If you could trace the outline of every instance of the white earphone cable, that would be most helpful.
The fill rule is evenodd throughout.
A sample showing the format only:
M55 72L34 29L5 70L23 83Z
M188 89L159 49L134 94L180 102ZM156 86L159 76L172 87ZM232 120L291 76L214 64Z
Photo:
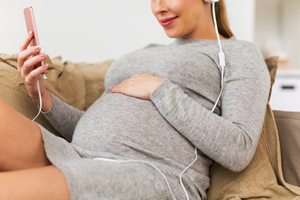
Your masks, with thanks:
M222 50L221 40L220 40L218 28L216 19L215 8L215 2L212 2L212 8L214 23L219 46L220 50L219 55L219 62L221 69L221 89L218 97L211 111L212 113L215 110L221 97L223 91L224 83L224 75L225 59L225 55ZM186 170L192 166L196 161L198 157L197 156L197 147L195 147L195 158L190 165L187 166L181 174L180 177L180 182L183 189L186 195L187 199L188 200L189 200L189 197L185 188L182 181L182 176Z
M218 40L220 51L221 52L222 52L222 48L219 34L217 22L216 18L215 9L215 2L213 2L212 5L213 18L214 22L215 29Z
M219 62L221 69L221 91L214 106L212 110L212 112L214 111L221 97L223 90L224 85L223 81L224 77L225 59L225 55L222 49L221 41L220 38L218 28L216 17L215 8L215 2L212 3L212 8L214 24L218 41L220 51L219 54Z
M189 197L185 187L182 180L182 177L186 170L192 166L196 161L198 157L197 154L197 149L195 146L195 158L192 163L191 163L184 169L180 175L180 182L181 186L183 189L186 196L186 199L189 200Z
M158 167L157 167L153 164L149 162L140 160L118 160L103 158L94 158L94 160L98 160L103 161L119 163L142 163L147 164L151 166L157 170L163 177L167 184L169 190L174 200L176 200L176 199L173 193L169 183L165 175L160 171Z
M39 79L37 80L37 84L39 99L40 103L38 115L37 113L36 117L31 121L35 121L40 114L42 109L42 99L40 90Z
M212 5L213 18L214 22L215 29L218 41L220 51L219 54L219 62L222 69L223 66L224 68L226 64L225 63L225 55L222 49L221 41L220 38L218 28L216 17L215 8L215 2L213 2Z
M39 107L39 111L37 115L36 116L32 121L35 121L40 114L42 110L42 100L41 93L40 89L39 80L47 79L47 78L44 73L43 76L39 79L37 81L37 86L39 99L40 103ZM44 61L42 61L42 65L44 65Z

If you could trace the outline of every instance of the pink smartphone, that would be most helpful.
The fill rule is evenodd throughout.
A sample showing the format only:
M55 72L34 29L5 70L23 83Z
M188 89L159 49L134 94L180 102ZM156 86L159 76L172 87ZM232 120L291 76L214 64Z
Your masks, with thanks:
M34 16L33 9L31 6L24 9L24 15L27 28L27 30L28 34L31 30L33 33L33 38L30 44L30 46L35 46L40 45L39 39L38 36L37 28ZM37 67L38 67L45 64L44 63L42 60L42 62L36 65L34 66ZM43 75L43 79L45 79L46 78L44 74ZM41 51L37 54L35 55L41 54Z

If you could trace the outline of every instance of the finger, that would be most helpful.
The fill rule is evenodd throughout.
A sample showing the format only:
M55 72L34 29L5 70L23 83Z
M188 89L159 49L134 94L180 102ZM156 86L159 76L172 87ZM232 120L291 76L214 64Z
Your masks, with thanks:
M27 35L25 39L22 43L20 47L20 51L18 52L21 52L25 50L26 50L30 43L33 38L33 34L31 30L28 35Z
M120 93L125 94L126 90L126 86L120 85L116 85L118 86L110 86L109 88L112 93Z
M22 71L26 71L24 72L29 71L29 72L33 70L34 70L34 66L38 63L43 61L44 59L45 61L46 55L45 53L44 53L33 57L32 58L27 60L22 67Z
M118 93L118 90L116 86L110 86L109 88L112 93Z
M121 93L125 94L127 87L130 83L130 79L127 79L121 82L121 83L116 86L110 86L109 88L111 92L117 93Z
M27 61L29 57L33 56L34 54L38 54L41 49L40 46L33 46L35 47L31 47L19 53L18 62L18 66L21 67L23 66L26 61Z
M25 82L27 85L31 85L35 84L37 80L41 78L43 75L41 74L45 73L46 69L47 71L48 65L49 64L46 64L30 72L28 76L25 77Z

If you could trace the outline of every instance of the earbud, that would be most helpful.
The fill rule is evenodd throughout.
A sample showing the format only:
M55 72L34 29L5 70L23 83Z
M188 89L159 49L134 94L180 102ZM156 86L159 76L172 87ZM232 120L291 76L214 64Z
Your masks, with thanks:
M219 1L220 0L203 0L206 2L211 3L215 3Z

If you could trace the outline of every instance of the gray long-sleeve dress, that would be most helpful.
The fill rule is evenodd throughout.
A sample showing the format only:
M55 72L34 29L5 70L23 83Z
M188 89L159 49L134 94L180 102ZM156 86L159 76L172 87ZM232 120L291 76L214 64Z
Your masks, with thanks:
M224 80L224 91L216 110L212 114L211 110L220 92L220 68L218 64L218 45L216 40L194 39L177 39L169 45L159 45L153 44L126 55L117 60L108 70L105 79L105 93L85 112L80 111L63 102L53 95L52 107L45 115L50 122L66 139L56 137L41 127L46 153L51 162L62 171L67 180L72 200L84 199L173 199L163 176L154 167L144 163L121 163L109 162L93 159L98 157L119 160L137 160L151 162L165 175L177 200L185 199L185 194L179 183L179 175L194 159L194 146L198 149L198 160L183 174L183 183L187 190L190 199L206 199L206 190L209 186L209 168L214 160L229 169L235 171L243 169L251 160L256 150L263 124L270 84L270 77L263 58L257 47L249 42L236 40L234 37L221 42L226 56L226 64ZM117 85L135 74L149 74L165 78L151 95L150 100L144 100L117 93L111 93L108 87Z

